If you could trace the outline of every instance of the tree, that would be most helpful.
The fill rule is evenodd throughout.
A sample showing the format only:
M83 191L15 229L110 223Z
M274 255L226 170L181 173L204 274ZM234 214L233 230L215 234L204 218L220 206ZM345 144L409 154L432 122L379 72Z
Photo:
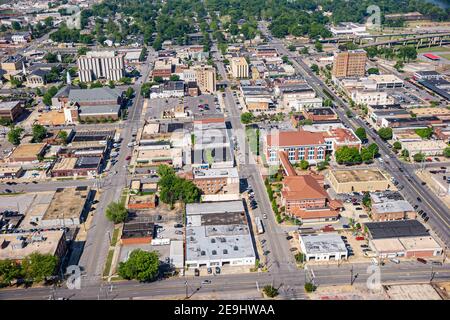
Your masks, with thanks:
M58 92L58 88L54 86L51 86L44 95L43 98L43 103L48 106L50 106L52 103L51 99L52 99L54 95Z
M420 153L414 154L413 159L416 162L421 162L425 160L425 156L424 154L419 152Z
M315 291L317 287L312 283L311 282L307 282L306 284L305 282L304 288L306 292L310 293Z
M23 128L19 127L12 127L8 133L7 138L10 143L17 146L18 145L20 144L21 139L21 135L24 130Z
M407 149L403 149L401 153L401 156L406 159L409 158L409 151Z
M63 140L63 143L67 143L68 135L67 131L63 131L63 130L59 132L57 136L59 139Z
M303 159L301 160L299 165L302 170L307 170L309 166L309 162Z
M431 128L422 128L420 129L416 129L415 132L418 135L423 139L427 139L431 138L431 137L433 133L433 129Z
M277 296L279 294L278 289L270 285L265 285L263 289L264 294L266 294L269 298L273 298Z
M134 89L132 87L128 87L126 91L125 92L125 96L127 99L131 99L133 97L134 93Z
M404 63L401 61L397 61L395 65L394 66L395 69L399 72L403 72Z
M45 60L49 63L56 63L58 61L57 56L57 55L51 52L48 52L44 57Z
M395 141L393 144L393 148L396 150L401 150L402 148L402 146L400 142L399 141Z
M35 143L40 143L47 135L47 130L44 126L37 124L36 124L32 126L32 137L33 135L32 142Z
M317 51L318 52L322 52L323 50L323 46L321 42L317 41L315 43L315 48Z
M9 260L0 260L0 287L3 285L11 285L12 280L18 279L20 278L22 274L22 270L21 265L16 262L17 261Z
M371 200L370 194L369 192L365 192L363 197L362 200L363 205L367 207L367 208L371 208L371 203L372 205Z
M311 67L310 67L313 72L317 74L319 73L319 68L317 64L312 64Z
M22 262L22 266L24 273L25 279L34 282L40 282L54 275L59 261L58 257L50 254L42 254L35 252L29 256Z
M376 74L378 75L379 73L379 69L377 68L369 68L367 71L367 72L370 76L372 74Z
M21 29L21 26L19 22L15 21L13 21L11 25L13 29L17 31Z
M349 110L346 111L346 115L348 118L352 118L353 117L353 113Z
M91 89L98 88L102 88L103 86L103 84L99 81L98 81L91 83L90 88Z
M361 127L357 129L356 129L355 133L358 138L362 141L363 141L367 139L367 135L365 129Z
M106 210L106 217L111 221L115 223L115 224L124 222L126 219L128 215L128 213L123 203L119 202L113 202L108 205L108 206Z
M121 277L129 280L134 279L143 282L147 281L151 281L155 279L159 272L160 263L157 251L147 252L140 249L134 249L131 253L127 261L121 262L118 267L118 273Z
M254 119L254 118L253 114L249 112L246 112L241 114L241 121L243 124L247 124L251 123Z
M305 261L305 255L303 253L299 252L294 255L296 256L294 256L297 263L301 263Z
M309 48L305 46L305 47L302 48L300 52L302 53L300 54L308 54L309 52Z
M398 52L398 56L403 62L407 61L414 60L417 58L417 50L412 46L403 46L399 48Z
M392 128L386 127L382 127L384 128L380 128L377 133L383 140L388 140L392 139L393 133Z
M291 45L288 46L288 50L292 52L293 52L297 49L296 48L295 46L291 44Z
M173 73L170 77L170 81L179 81L180 79L180 77L178 75L174 74Z
M443 155L448 158L450 158L450 147L446 147L443 151Z
M335 154L336 161L340 164L356 164L361 163L362 159L358 149L359 148L353 147L344 146L336 151Z
M82 47L78 48L77 52L78 56L86 55L86 53L90 50L86 47Z

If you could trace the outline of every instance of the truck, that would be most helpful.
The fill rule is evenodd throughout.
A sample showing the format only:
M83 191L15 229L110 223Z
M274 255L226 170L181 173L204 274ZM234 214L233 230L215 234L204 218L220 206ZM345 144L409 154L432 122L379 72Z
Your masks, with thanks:
M122 139L121 140L120 132L116 132L113 140L115 143L120 143Z
M264 229L263 224L261 218L257 217L256 216L255 222L257 229L257 234L262 234L264 233Z

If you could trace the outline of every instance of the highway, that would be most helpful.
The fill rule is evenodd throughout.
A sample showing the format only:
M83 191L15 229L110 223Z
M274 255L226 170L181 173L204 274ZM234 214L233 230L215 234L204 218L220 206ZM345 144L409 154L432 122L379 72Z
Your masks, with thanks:
M355 130L360 126L366 130L369 140L375 142L379 146L380 154L385 160L389 157L389 164L383 163L382 167L402 185L404 188L401 192L412 205L419 205L419 209L424 210L430 218L427 223L431 226L433 230L447 246L450 244L450 211L434 193L429 188L421 186L421 182L415 175L413 167L400 161L387 145L364 121L359 118L348 118L346 112L349 111L353 113L344 101L331 90L327 88L326 84L308 67L298 55L287 50L280 40L271 37L271 44L278 50L280 54L288 56L297 70L320 96L326 99L330 94L337 106L335 109L341 121L349 127ZM263 34L271 36L266 26L260 22L259 27ZM325 89L329 95L324 93Z

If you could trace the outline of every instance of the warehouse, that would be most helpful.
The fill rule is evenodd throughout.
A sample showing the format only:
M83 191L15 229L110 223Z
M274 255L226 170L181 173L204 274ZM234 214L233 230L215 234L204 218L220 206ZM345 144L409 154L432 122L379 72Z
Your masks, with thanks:
M310 261L312 260L319 261L340 260L348 258L348 254L346 246L342 239L340 235L336 233L330 234L316 234L300 235L299 237L301 250L306 255L306 261Z
M365 169L337 170L330 170L328 177L328 179L336 193L368 192L387 190L391 188L391 183L387 177L378 169L369 169L363 168Z

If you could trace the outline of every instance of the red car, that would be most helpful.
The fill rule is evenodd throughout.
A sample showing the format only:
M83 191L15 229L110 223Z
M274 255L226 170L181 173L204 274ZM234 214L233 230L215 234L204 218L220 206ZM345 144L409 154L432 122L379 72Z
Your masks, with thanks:
M131 159L131 155L130 155L126 157L126 160L130 160Z
M365 239L364 237L360 236L356 237L357 242L358 241L361 241Z

